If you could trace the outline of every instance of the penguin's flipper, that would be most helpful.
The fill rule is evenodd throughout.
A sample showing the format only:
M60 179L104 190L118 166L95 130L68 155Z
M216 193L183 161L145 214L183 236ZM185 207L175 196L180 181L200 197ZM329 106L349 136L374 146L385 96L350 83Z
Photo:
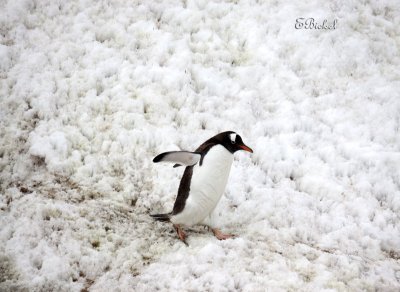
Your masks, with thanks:
M171 162L179 165L190 166L191 166L199 162L201 158L201 154L197 153L198 152L180 151L170 151L172 152L167 152L157 155L153 160L154 163L161 162Z

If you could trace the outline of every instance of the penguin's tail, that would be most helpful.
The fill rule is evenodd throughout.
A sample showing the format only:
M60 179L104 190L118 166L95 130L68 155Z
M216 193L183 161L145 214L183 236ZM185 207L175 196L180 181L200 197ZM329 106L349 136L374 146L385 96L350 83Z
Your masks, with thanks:
M151 214L149 215L155 219L155 220L162 221L169 221L172 214L171 213L167 213L165 214Z

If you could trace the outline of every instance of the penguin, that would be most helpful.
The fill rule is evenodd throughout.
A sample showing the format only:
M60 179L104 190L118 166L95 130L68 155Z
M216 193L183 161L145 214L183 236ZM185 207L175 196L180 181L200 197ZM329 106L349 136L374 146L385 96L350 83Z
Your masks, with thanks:
M232 131L227 131L218 134L212 137L199 146L194 152L186 151L172 151L159 154L153 160L154 163L163 162L175 163L174 167L185 166L184 172L180 182L176 199L173 209L170 213L149 215L156 220L162 221L171 222L180 240L187 245L186 240L186 235L181 226L189 227L198 224L205 225L211 228L214 235L220 240L231 238L233 235L223 233L218 229L213 226L210 217L225 190L233 160L233 155L236 151L241 150L247 151L253 153L252 149L245 145L240 135Z

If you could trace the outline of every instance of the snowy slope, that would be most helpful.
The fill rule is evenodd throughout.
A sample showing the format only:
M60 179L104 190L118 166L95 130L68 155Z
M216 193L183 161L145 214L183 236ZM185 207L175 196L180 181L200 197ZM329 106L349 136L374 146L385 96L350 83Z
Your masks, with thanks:
M144 291L167 290L212 291L399 291L400 285L400 1L184 1L61 1L1 0L0 9L0 291ZM168 211L172 208L182 170L168 165L155 165L150 161L159 152L178 149L193 150L208 138L224 130L235 130L255 152L236 154L226 192L217 209L217 217L223 231L238 234L236 239L218 241L203 226L188 230L188 247L178 241L170 225L152 221L148 213ZM314 17L316 21L338 19L336 30L294 29L298 17Z

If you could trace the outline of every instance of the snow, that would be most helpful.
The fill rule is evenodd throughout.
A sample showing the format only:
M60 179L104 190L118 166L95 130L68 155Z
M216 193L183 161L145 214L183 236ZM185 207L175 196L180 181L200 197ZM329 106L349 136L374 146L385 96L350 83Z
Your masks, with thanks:
M400 2L396 1L217 1L18 1L4 0L0 8L0 291L115 291L193 290L206 291L400 291L400 39ZM180 149L193 150L209 137L226 130L235 130L255 153L236 153L225 194L217 207L215 216L224 232L237 234L236 238L220 242L200 225L187 230L189 247L182 244L169 224L154 221L147 214L171 211L183 169L152 163L153 157L162 152ZM294 26L298 17L312 17L319 21L337 19L337 30L296 30Z

